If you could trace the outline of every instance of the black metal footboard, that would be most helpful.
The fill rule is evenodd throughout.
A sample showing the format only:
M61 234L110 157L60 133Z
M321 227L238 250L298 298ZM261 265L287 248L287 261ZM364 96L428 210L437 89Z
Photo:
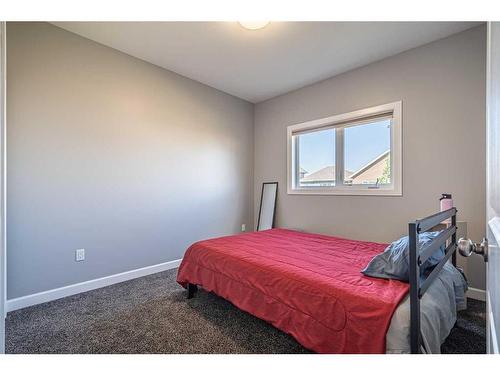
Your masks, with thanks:
M422 338L421 333L421 326L420 301L423 296L429 287L434 281L446 262L452 257L452 263L456 267L456 256L455 251L457 246L456 235L456 215L457 211L454 207L450 209L413 222L409 223L409 247L410 265L409 272L410 294L410 316L411 322L410 335L411 353L416 354L421 353ZM436 251L444 244L446 244L445 256L434 268L423 283L420 283L420 266ZM427 231L446 220L451 218L451 224L436 237L427 245L423 249L419 249L419 234Z

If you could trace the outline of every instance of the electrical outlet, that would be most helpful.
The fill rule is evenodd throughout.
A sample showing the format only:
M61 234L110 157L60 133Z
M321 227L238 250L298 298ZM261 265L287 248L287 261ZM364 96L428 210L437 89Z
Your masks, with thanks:
M85 249L77 249L75 252L75 261L84 261L85 259Z
M246 224L242 224L241 227L241 231L244 232L246 231Z

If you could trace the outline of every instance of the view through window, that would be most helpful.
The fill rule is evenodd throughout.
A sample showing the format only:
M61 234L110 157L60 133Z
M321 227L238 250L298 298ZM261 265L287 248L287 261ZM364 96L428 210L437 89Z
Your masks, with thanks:
M344 178L344 183L348 185L365 184L377 185L382 184L390 184L391 180L390 157L391 131L391 120L388 119L358 126L348 127L344 129L344 159L345 163Z
M300 167L299 176L300 187L329 186L335 186L335 129L329 129L327 130L322 130L309 133L298 136L299 164Z

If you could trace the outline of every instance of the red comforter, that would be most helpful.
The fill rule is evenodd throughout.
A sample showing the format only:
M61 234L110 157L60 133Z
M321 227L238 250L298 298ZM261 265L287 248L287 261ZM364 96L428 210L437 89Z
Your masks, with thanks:
M408 290L408 284L393 280L383 280L364 276L360 272L374 255L383 251L386 244L358 241L281 229L264 231L218 238L195 243L186 252L178 272L177 281L184 287L189 283L196 284L228 300L241 309L270 323L281 330L290 334L305 347L320 353L385 353L385 337L394 311Z

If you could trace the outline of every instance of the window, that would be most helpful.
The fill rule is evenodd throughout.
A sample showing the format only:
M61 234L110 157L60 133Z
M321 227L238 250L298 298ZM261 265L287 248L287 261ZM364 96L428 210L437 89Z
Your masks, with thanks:
M288 128L288 194L328 194L351 195L401 195L402 162L401 141L401 101L388 104L290 126Z

